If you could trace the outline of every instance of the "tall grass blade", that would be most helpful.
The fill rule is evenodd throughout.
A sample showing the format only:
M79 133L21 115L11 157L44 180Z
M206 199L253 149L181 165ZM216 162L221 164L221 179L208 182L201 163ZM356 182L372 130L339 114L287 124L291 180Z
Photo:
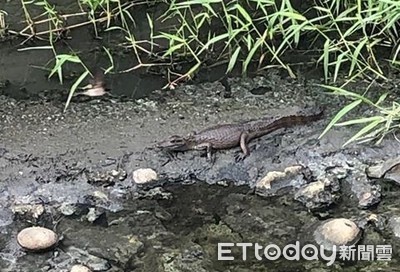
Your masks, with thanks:
M81 74L81 75L74 83L71 88L69 94L64 108L64 112L66 112L67 109L74 94L77 88L82 81L86 78L89 73L88 69Z
M343 146L344 147L353 142L357 140L363 136L365 134L369 132L374 128L381 123L381 120L377 120L372 122L371 123L363 128L346 142Z
M337 122L350 111L356 107L360 104L361 104L362 100L357 100L344 107L337 113L328 125L318 138L319 139L321 139Z

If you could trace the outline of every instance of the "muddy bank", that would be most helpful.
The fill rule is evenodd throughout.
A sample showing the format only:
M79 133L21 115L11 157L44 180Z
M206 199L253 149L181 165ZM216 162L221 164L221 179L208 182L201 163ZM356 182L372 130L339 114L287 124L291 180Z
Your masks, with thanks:
M397 185L387 180L374 180L367 177L365 171L368 166L399 155L399 143L390 137L379 146L359 145L343 149L341 145L354 131L342 128L334 130L321 140L317 138L342 101L334 97L327 97L316 84L320 81L291 80L272 73L252 79L229 79L230 93L220 82L181 86L173 91L159 91L142 100L111 98L75 100L66 114L62 113L63 103L59 93L44 93L46 99L17 100L7 95L0 96L1 126L0 166L1 230L1 271L68 271L72 264L81 263L88 265L95 271L263 271L302 271L306 269L321 271L395 269L398 265L397 210ZM392 261L360 261L355 263L339 262L328 268L323 261L262 261L252 258L245 262L239 260L240 252L234 251L237 260L220 262L216 258L217 242L246 242L283 245L297 241L305 243L313 240L312 234L320 223L327 219L341 217L353 220L363 231L361 244L389 244L393 246ZM217 152L215 164L210 164L201 152L186 152L171 160L169 155L152 148L155 142L174 134L184 134L223 122L235 122L291 112L321 104L327 106L326 117L322 120L309 125L280 130L250 143L251 155L242 162L235 162L236 149ZM25 254L17 245L15 239L17 233L23 226L42 225L55 230L64 237L59 246L52 252L40 254ZM132 172L139 168L153 168L157 173L160 180L142 185L136 184L132 178ZM272 171L284 173L287 168L300 170L279 178L261 182Z

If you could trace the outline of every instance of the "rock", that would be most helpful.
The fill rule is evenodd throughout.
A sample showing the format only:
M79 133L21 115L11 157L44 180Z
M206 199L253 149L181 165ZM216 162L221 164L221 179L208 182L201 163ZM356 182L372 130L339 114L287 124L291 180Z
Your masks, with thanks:
M313 176L317 177L325 175L328 173L333 175L338 179L343 179L347 177L353 168L354 162L348 158L348 157L341 153L337 153L333 155L326 156L326 155L322 156L314 151L306 149L303 160L307 165L308 169L313 173Z
M89 268L83 265L75 265L71 268L70 272L90 272L93 271Z
M365 229L369 226L368 225L372 226L375 231L382 233L384 232L386 228L386 224L387 220L385 216L377 214L371 213L373 214L369 214L365 215L365 217L360 220L357 221L357 224L360 228Z
M12 212L17 215L22 216L27 219L28 218L37 219L44 213L45 209L43 205L41 204L20 204L18 205L14 205L12 208Z
M398 184L400 184L400 165L396 165L387 172L385 173L384 178L387 179L391 180L397 183Z
M327 250L332 251L336 245L336 250L339 250L339 246L345 245L347 246L354 245L360 240L362 232L358 226L352 221L348 219L344 218L339 218L335 219L331 219L326 221L317 228L314 232L314 238L317 243L322 246Z
M127 172L121 169L115 170L117 169L115 169L106 171L103 170L91 172L87 172L85 173L87 180L88 184L101 185L105 187L111 186L118 182L123 181L127 176Z
M143 242L140 241L138 236L133 235L129 237L129 252L130 256L136 255L137 254L144 251L144 246Z
M58 209L63 215L68 216L73 215L77 210L77 209L76 205L72 204L62 203Z
M396 157L398 158L393 158L389 159L383 163L378 165L372 166L367 168L366 172L368 177L373 178L383 178L395 181L396 183L400 184L400 157Z
M340 180L341 179L343 179L347 177L348 175L348 169L347 169L344 167L334 167L328 171L333 174L336 178Z
M158 178L157 174L153 169L149 168L140 168L142 169L138 169L133 172L133 179L135 182L136 183L140 184L147 183L154 180L157 180Z
M100 191L96 190L98 191L94 191L91 195L95 198L99 200L104 202L108 202L109 201L109 197L104 192Z
M105 211L101 208L89 208L89 210L86 216L87 220L92 223L99 225L107 226L108 225L107 218Z
M359 207L364 208L368 208L380 202L380 195L381 197L380 190L380 186L373 186L369 189L372 191L368 192L364 192L357 195L357 196L359 200Z
M399 164L400 164L400 157L396 157L398 158L392 158L387 160L383 163L378 165L368 167L366 171L366 174L371 178L382 178L390 169Z
M279 171L273 171L269 172L266 176L256 183L256 193L260 195L266 196L270 196L278 194L278 192L284 189L290 189L294 187L297 188L307 183L307 182L304 178L303 172L307 169L300 165L296 165L285 168L283 172Z
M286 176L287 175L283 172L276 171L272 171L268 173L267 174L267 175L259 181L256 185L257 188L271 189L272 187L271 183L279 179L285 178Z
M318 181L312 182L301 187L294 195L294 199L303 203L308 209L313 210L318 210L329 207L331 205L340 197L338 193L340 188L338 180L334 177L321 177Z
M123 238L121 232L116 234L109 234L102 242L96 243L96 247L89 248L91 255L103 258L103 260L107 260L108 262L113 263L127 264L137 258L135 257L143 256L145 247L143 242L139 240L139 237L131 234L123 235ZM95 271L96 271L93 261L89 260L84 256L80 256L79 261L86 264L90 267ZM122 222L114 222L111 224L117 227L115 228L120 228L115 224L124 225L124 223ZM151 240L158 244L157 236L152 236ZM106 252L103 248L107 248Z
M80 262L84 263L94 271L106 271L110 269L111 267L110 263L106 260L102 258L90 254L85 250L71 246L67 248L67 250L68 254L73 258L80 261Z
M381 198L381 189L380 185L375 185L370 182L367 177L365 173L357 169L355 169L350 176L346 179L350 184L352 193L357 197L358 201L358 206L363 209L366 209L380 202Z
M165 190L161 187L156 187L139 193L141 197L145 198L154 199L162 199L166 200L174 198L173 197L172 193L169 192Z
M30 251L40 251L52 248L58 241L58 235L53 231L49 229L41 227L30 227L24 229L18 233L17 238L18 244L23 248Z

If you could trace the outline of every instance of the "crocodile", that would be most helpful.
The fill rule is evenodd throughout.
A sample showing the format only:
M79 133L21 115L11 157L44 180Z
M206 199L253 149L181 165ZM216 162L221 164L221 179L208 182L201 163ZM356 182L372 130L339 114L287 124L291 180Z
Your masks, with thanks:
M212 151L215 150L228 149L240 146L243 153L236 158L237 161L241 160L250 155L248 144L251 140L261 137L282 128L286 128L298 125L304 125L321 119L323 115L323 110L319 110L317 113L311 114L299 114L253 120L237 124L222 124L210 127L199 132L195 132L191 133L186 136L173 135L163 141L157 143L156 147L169 152L182 152L190 150L207 150L207 158L211 160Z

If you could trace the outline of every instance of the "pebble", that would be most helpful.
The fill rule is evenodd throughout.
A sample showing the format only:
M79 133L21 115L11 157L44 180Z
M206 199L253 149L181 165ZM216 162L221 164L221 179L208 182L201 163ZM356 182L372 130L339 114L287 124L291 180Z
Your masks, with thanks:
M91 272L92 270L87 267L83 265L75 265L71 268L70 272Z
M133 172L133 181L134 179L135 183L142 184L147 183L154 180L157 180L158 177L156 172L153 169L149 168L140 168L142 169L138 169Z
M86 264L91 270L96 271L107 271L111 268L111 264L107 260L88 253L87 251L73 246L69 246L71 247L68 247L68 254L72 259L79 260L79 262ZM101 255L101 253L98 254Z
M380 184L372 184L366 175L364 170L360 169L354 169L351 176L345 180L350 184L350 189L352 193L358 200L358 204L359 208L363 209L367 209L377 204L381 201L381 188Z
M29 227L20 231L17 236L17 240L19 245L23 248L30 251L40 251L48 249L54 246L58 241L58 235L53 231L49 229L41 227Z
M306 183L306 181L302 172L306 170L300 165L293 165L295 166L290 166L284 169L284 171L274 171L268 172L266 176L265 176L260 180L256 183L256 194L263 196L268 196L275 195L281 190L287 188L295 188L300 186Z
M312 182L301 187L294 195L294 199L301 202L309 209L314 211L323 209L327 208L338 200L340 196L340 185L338 180L335 176L329 175L322 175L317 178L317 181Z
M68 216L72 215L77 211L77 207L73 204L62 203L60 207L58 209L63 215Z
M316 242L320 245L324 246L324 249L332 251L334 245L337 247L336 250L339 250L339 246L345 245L348 246L356 244L360 240L361 236L361 231L359 227L352 221L348 219L344 218L339 218L335 219L331 219L326 221L321 225L314 231L314 238Z
M102 216L105 212L101 210L94 208L89 208L89 212L87 213L86 217L89 222L93 223Z
M260 188L271 189L272 187L272 183L275 181L286 177L286 175L284 172L276 171L270 171L272 172L268 172L267 175L258 182L257 181L256 187Z
M12 211L14 214L30 216L31 217L37 219L45 212L44 206L41 204L32 204L34 205L26 204L22 204L20 205L16 205L12 207Z
M397 165L395 166L385 173L384 177L387 179L392 180L398 184L400 184L400 165Z
M397 165L400 164L400 157L395 157L397 158L391 158L380 164L368 167L366 170L368 177L373 178L381 178L391 169Z

